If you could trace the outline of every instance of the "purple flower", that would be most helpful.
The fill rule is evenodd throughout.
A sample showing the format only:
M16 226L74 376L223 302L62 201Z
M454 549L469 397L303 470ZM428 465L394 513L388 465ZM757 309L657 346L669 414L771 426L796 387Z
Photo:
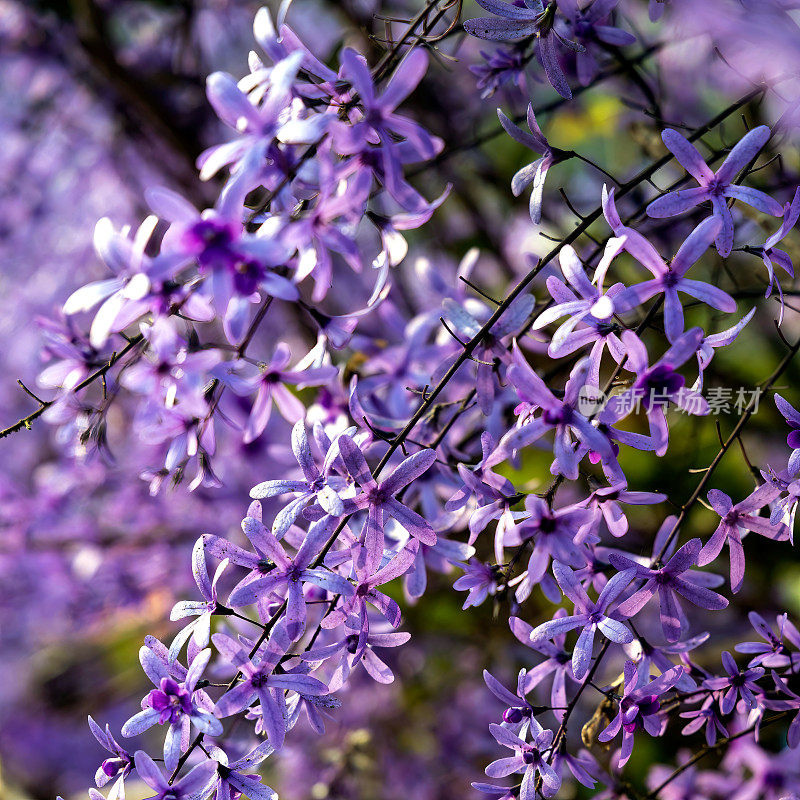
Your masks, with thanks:
M183 681L179 683L164 669L155 689L142 700L142 710L126 721L121 730L122 735L126 737L136 736L156 724L168 725L164 746L164 760L166 768L173 771L178 763L182 747L182 738L188 746L188 728L190 724L199 732L213 736L222 734L222 724L207 708L199 707L194 697L197 684L210 659L211 649L200 650L193 660ZM199 693L199 702L211 705L205 693ZM150 659L152 665L162 662Z
M274 566L268 552L272 549L271 540L267 540L265 536L267 531L262 522L262 510L259 501L253 501L248 509L246 518L242 521L241 526L243 531L250 541L253 551L242 548L225 538L209 534L205 534L202 538L205 550L220 560L226 560L233 564L247 568L251 571L240 583L246 583L255 578L267 574Z
M633 35L616 27L601 23L606 22L608 17L617 5L620 0L595 0L585 8L581 8L582 3L577 0L558 0L559 9L570 22L574 40L583 46L584 50L576 53L576 67L578 79L582 86L587 86L597 75L599 68L595 54L604 51L603 45L609 45L614 48L632 44L637 40Z
M626 331L621 335L628 354L625 366L636 375L633 386L622 394L611 398L607 407L611 409L631 411L641 403L648 417L651 436L656 445L655 452L660 456L667 452L669 432L665 414L665 406L671 401L688 413L702 415L709 413L708 403L699 393L685 388L685 378L675 371L696 352L703 335L701 328L693 328L679 336L663 356L653 365L649 365L649 357L644 344L633 331Z
M627 417L632 411L631 405L627 401L620 402L613 395L594 416L593 422L599 432L611 441L611 446L615 455L619 453L619 443L643 451L656 451L661 443L652 437L637 433L618 429L613 426ZM591 463L597 463L601 461L601 454L594 451L586 445L581 445L582 450L588 451L588 456ZM624 488L627 484L627 478L619 482L610 481L615 487ZM634 399L631 394L630 399Z
M555 619L542 623L531 632L530 639L534 644L577 628L582 628L573 651L572 661L573 675L580 681L588 671L591 660L595 635L598 630L611 641L622 644L631 642L634 637L629 628L608 614L610 607L635 576L636 568L627 569L614 575L600 593L596 602L591 601L572 569L554 560L553 572L564 594L573 602L576 613L561 619Z
M776 499L772 503L770 518L771 524L777 524L782 521L786 524L789 532L789 539L793 544L793 533L796 514L800 497L800 479L793 479L787 469L777 473L769 467L765 470L761 470L761 474L764 479L776 492Z
M228 564L228 560L223 560L216 569L213 580L209 576L205 558L205 543L202 537L196 541L192 553L192 572L199 591L203 597L203 601L181 601L175 604L170 615L172 622L195 615L197 619L186 625L173 641L170 647L170 661L174 661L187 639L191 638L191 644L195 649L195 653L208 645L210 634L211 619L219 611L216 586ZM194 653L190 652L190 658L194 658Z
M640 635L638 639L626 648L626 652L635 661L642 682L646 681L654 668L661 672L665 672L674 666L673 656L679 656L688 667L675 685L683 691L690 692L697 689L697 683L691 676L690 671L691 663L688 657L688 653L708 641L711 635L706 632L673 644L654 645Z
M600 488L594 491L585 502L592 515L593 519L585 527L595 530L599 528L600 519L604 520L611 535L618 538L625 535L629 528L628 520L620 504L645 505L657 504L665 500L667 496L661 493L634 491L629 491L623 486L611 486Z
M615 311L623 312L637 307L656 294L664 293L664 323L668 340L673 343L684 331L683 307L678 296L679 292L687 294L721 311L731 312L736 310L736 301L722 290L710 284L686 278L685 274L700 258L719 234L721 223L716 217L708 218L698 225L681 245L676 255L668 265L646 238L636 231L622 224L614 204L613 189L608 193L604 186L603 205L606 218L616 237L625 237L624 249L652 273L653 279L626 288L614 298Z
M125 800L124 780L133 769L133 757L117 743L110 731L109 725L104 732L90 715L88 721L91 732L100 745L110 753L112 757L104 760L96 772L95 781L98 787L104 787L113 777L117 778L108 794L108 800Z
M383 684L391 684L394 680L394 674L375 652L373 648L399 647L409 641L411 635L406 632L369 632L362 643L358 631L353 631L333 643L312 648L301 655L304 661L318 662L339 656L339 661L329 682L330 691L335 692L344 685L354 667L361 664L369 675L376 681Z
M728 606L727 599L703 585L711 583L707 578L718 578L697 573L688 573L689 569L696 564L702 546L700 539L692 539L681 547L664 565L659 567L657 563L650 567L642 566L626 556L614 553L609 554L609 562L618 570L634 568L636 579L645 579L645 584L619 605L619 612L629 618L640 612L655 594L659 595L662 630L667 641L676 642L689 624L677 596L681 596L696 606L712 610L720 610Z
M224 316L225 332L230 342L238 343L244 335L251 307L259 289L263 289L267 294L291 301L296 300L299 295L294 284L271 270L283 264L291 254L291 249L278 238L246 233L243 225L241 203L223 195L215 207L200 213L184 197L161 187L148 190L146 196L148 203L159 217L171 224L162 243L164 253L196 260L200 274L206 278L202 290L211 296L218 311Z
M434 450L422 450L408 457L386 478L379 482L375 480L359 447L349 435L342 434L338 440L341 455L348 472L363 491L353 499L345 501L346 513L367 509L367 520L364 528L363 539L370 570L374 569L381 560L384 547L384 525L387 518L394 519L412 536L423 544L432 545L436 544L436 534L428 523L418 514L397 500L394 495L429 469L437 458Z
M333 271L332 253L338 253L353 271L360 272L362 268L362 254L356 239L356 223L363 217L365 206L372 184L372 174L366 170L358 170L350 181L342 180L339 162L335 160L329 146L317 148L318 187L312 205L299 219L270 217L263 223L264 234L273 237L280 232L288 243L297 250L295 279L299 281L312 275L315 283L311 298L316 304L325 297L332 283Z
M771 539L788 539L788 531L783 523L774 524L769 519L758 516L758 511L777 496L775 488L767 483L760 486L753 493L738 504L733 505L731 498L720 490L709 490L708 500L714 510L721 518L720 523L699 554L698 564L702 566L711 563L719 554L723 546L727 544L730 556L730 577L731 589L735 594L741 588L745 569L745 559L742 537L742 531L752 531Z
M792 721L787 732L787 743L790 748L794 749L800 747L800 696L790 688L784 679L773 670L771 674L777 691L786 699L772 700L765 700L764 703L767 708L780 711L791 710L797 712Z
M770 297L773 285L777 287L781 301L781 310L778 324L782 322L784 310L783 291L779 280L776 280L774 272L774 264L779 265L789 276L794 277L793 264L790 255L776 246L794 227L800 217L800 187L798 187L791 203L784 205L783 220L779 229L766 240L761 250L761 255L768 272L769 283L764 297Z
M505 3L498 0L477 0L478 4L487 11L499 16L501 19L487 18L470 19L464 22L464 29L472 35L484 40L514 42L529 38L535 38L537 50L549 82L562 97L569 99L572 94L559 62L556 50L556 39L571 49L581 51L583 46L567 40L555 31L557 3L552 1L545 4L540 0L524 0L524 5L513 3Z
M255 774L246 774L244 770L253 769L275 751L268 742L262 742L248 753L240 758L230 762L226 753L219 748L210 749L211 758L218 762L217 775L212 785L216 793L216 800L231 800L242 795L252 800L277 800L278 796L276 792L268 786L262 783L261 775Z
M727 737L728 732L718 715L713 696L707 696L699 708L680 713L679 717L690 720L680 732L684 735L690 735L705 727L705 738L708 746L713 746L716 742L718 734Z
M164 317L157 317L151 325L140 327L148 346L143 357L131 364L121 375L120 383L128 389L168 406L178 403L185 414L204 418L208 413L208 404L205 398L210 373L221 361L221 352L215 349L207 349L191 352L186 343L179 335L172 320Z
M494 800L517 800L516 790L512 787L505 787L479 782L472 782L470 785L477 791L487 795Z
M472 65L468 68L478 78L477 87L481 92L481 99L487 99L508 82L515 84L520 90L524 91L525 74L528 62L520 48L509 50L498 48L491 54L481 51L481 55L485 60L486 64Z
M562 740L552 760L552 766L559 776L563 775L562 767L566 766L573 777L583 786L589 789L594 789L600 774L600 768L595 758L586 750L581 751L577 756L570 753L566 739Z
M720 776L723 789L735 800L797 800L800 783L800 763L795 750L785 748L776 753L769 751L758 744L754 737L741 736L728 751L723 764L729 774Z
M585 565L585 557L579 546L574 543L576 531L589 522L592 512L579 506L570 506L552 510L544 499L530 494L524 499L527 517L508 530L504 543L510 545L517 545L529 539L533 542L531 555L525 573L516 590L516 601L522 603L529 595L532 587L542 582L544 594L558 602L559 594L546 572L551 559L574 568L579 568Z
M170 409L158 404L149 403L141 406L136 421L140 427L140 436L143 442L150 444L169 443L163 468L159 470L144 470L142 477L150 480L150 494L156 495L165 477L172 474L174 484L179 483L188 472L190 464L195 463L197 467L196 475L189 485L189 491L194 491L200 486L221 486L211 467L211 460L216 448L215 419L212 415L201 419L184 412L180 404Z
M434 546L420 545L413 565L403 577L403 587L406 598L411 604L424 595L427 586L429 569L445 574L451 573L453 566L460 567L463 561L472 557L476 549L468 544L451 540L441 534L437 534L437 542ZM425 483L436 479L430 472L413 486L417 490L430 488L430 494L421 498L423 508L432 506L436 499L433 495L433 487L426 487ZM429 511L425 515L434 518L438 515Z
M518 674L516 694L508 690L487 670L483 670L483 679L492 694L502 702L506 707L502 715L503 721L517 735L523 738L525 737L535 713L542 712L542 708L533 706L526 700L526 694L533 687L527 677L526 669L521 669Z
M498 743L515 751L515 756L501 758L489 764L485 771L488 776L494 778L505 777L513 773L524 773L518 800L535 800L537 792L535 787L537 774L542 778L541 794L546 797L552 797L558 790L562 781L542 754L551 747L554 733L550 730L544 730L535 719L531 717L530 724L531 743L529 743L497 724L490 724L489 728L492 735Z
M307 613L303 585L310 583L333 593L348 596L353 594L353 587L345 579L325 568L310 568L311 563L330 537L334 521L329 517L325 517L311 526L300 548L294 556L290 557L274 534L266 529L258 520L248 517L243 522L243 527L256 528L258 539L265 553L275 566L264 575L243 581L231 592L229 603L233 608L253 604L275 592L285 592L287 605L285 618L286 632L292 641L298 639L305 630Z
M468 563L456 565L464 570L465 574L456 580L453 585L454 590L469 592L461 609L465 610L471 607L476 607L483 603L489 595L493 595L497 589L497 583L499 576L499 568L485 563L473 557Z
M401 180L400 158L397 151L396 138L405 139L421 159L431 159L441 148L441 143L432 137L416 122L395 113L396 108L417 86L427 71L428 57L424 50L417 49L410 51L395 71L382 94L378 97L366 59L350 47L342 51L340 76L352 85L361 108L350 112L351 121L347 122L337 121L332 127L334 144L338 152L347 155L358 153L377 144L380 148L383 165L383 174L388 187Z
M249 707L253 701L258 700L263 718L263 726L272 747L278 749L282 746L286 732L285 691L292 690L303 694L317 696L327 694L328 688L324 683L308 675L287 672L275 674L275 669L291 645L291 640L282 622L278 622L273 628L269 638L251 658L243 647L229 636L220 633L212 635L212 641L221 655L241 673L241 680L218 700L216 706L218 712L223 718L240 712Z
M209 759L197 765L184 776L175 782L170 784L152 759L142 750L136 752L134 757L136 769L139 778L157 793L149 796L144 800L197 800L207 792L214 779L217 769L217 762Z
M311 727L317 734L321 735L325 733L325 719L335 719L329 712L341 708L343 702L330 695L316 696L299 693L291 697L287 703L287 709L289 713L289 719L288 728L292 728L299 719L301 712L305 711L305 715ZM257 716L258 711L248 710L248 717ZM256 726L259 729L260 719Z
M509 361L507 340L521 329L528 319L535 305L535 299L530 293L516 297L505 313L479 341L473 352L474 359L478 362L477 370L476 391L479 407L486 416L491 414L497 385L496 364ZM483 324L466 310L463 305L451 298L445 298L443 302L444 317L460 335L466 339L476 337ZM445 360L438 368L436 375L443 374L457 358L457 354Z
M91 370L100 361L100 352L91 345L87 336L81 331L73 318L59 316L59 319L36 318L36 324L40 328L44 341L42 348L42 358L49 363L37 375L37 384L45 388L71 390L87 377Z
M418 545L416 541L412 541L391 558L380 569L369 575L370 561L365 561L362 566L360 559L356 559L356 573L357 581L354 592L344 599L342 605L329 613L321 622L322 628L331 629L346 622L353 630L359 631L358 653L364 648L369 634L369 617L367 611L367 602L374 606L389 623L395 628L399 625L401 617L399 606L394 600L375 588L404 575L415 561Z
M530 216L533 223L538 225L541 221L544 185L549 168L560 161L568 157L567 153L551 146L539 127L531 104L528 104L527 121L530 133L525 132L516 125L498 108L497 113L502 126L508 135L534 152L542 154L541 158L520 169L512 178L511 187L513 195L517 197L530 185L532 185L529 207Z
M755 654L748 663L749 667L760 666L771 668L783 668L791 666L795 671L800 660L800 653L790 653L785 639L800 651L800 633L795 626L788 618L786 613L777 616L778 631L777 636L759 613L750 611L748 618L756 631L765 642L744 642L736 645L735 650L740 653Z
M553 675L550 694L551 709L557 721L562 722L567 704L566 679L574 680L571 663L571 654L565 647L566 633L555 634L552 642L545 640L533 642L531 638L533 627L518 617L512 616L508 619L511 631L518 640L528 647L545 656L545 660L527 671L526 678L528 691L538 685L549 675ZM567 617L566 609L557 609L554 615L555 621Z
M716 229L716 245L720 256L727 257L732 249L734 233L733 218L727 204L727 199L737 199L765 213L779 217L783 212L782 206L763 192L734 184L734 178L758 153L770 138L771 132L767 126L759 126L746 134L731 151L717 172L713 173L693 144L675 130L667 129L662 133L663 142L683 167L695 178L699 185L696 189L679 190L665 194L653 201L646 209L649 216L659 218L670 217L688 211L704 201L711 201L714 217L720 222Z
M514 485L506 478L497 474L487 464L496 445L490 433L485 430L481 435L481 461L471 470L463 464L457 464L457 472L462 481L462 487L445 503L445 510L449 512L458 511L472 502L477 505L477 510L470 515L468 524L470 532L469 545L473 544L479 534L488 523L488 517L502 509L504 514L508 499L515 495Z
M219 366L213 374L232 389L237 394L249 394L256 390L256 396L244 430L244 442L249 443L258 438L264 431L269 421L274 403L283 417L294 425L305 416L305 408L302 402L286 388L285 384L300 386L315 386L327 383L334 379L339 372L332 366L309 367L301 370L287 370L291 357L291 351L283 341L277 345L270 361L257 368L245 362L228 362Z
M320 506L324 512L336 517L343 516L344 508L339 492L346 488L347 482L343 477L332 474L333 470L341 467L338 448L327 436L321 424L315 423L314 436L326 453L322 470L317 466L306 432L305 421L301 419L296 422L293 428L291 442L292 450L306 480L271 480L260 483L251 489L250 496L255 499L263 499L286 493L290 493L299 495L279 513L273 526L273 532L280 538L289 525L293 523L304 507L312 501ZM349 432L356 431L352 427Z
M63 306L64 313L70 315L87 311L100 303L89 332L91 347L98 348L103 346L112 332L123 330L148 312L167 313L173 300L181 301L189 318L208 321L211 317L201 301L174 280L174 275L190 258L185 254L173 252L160 254L152 258L145 253L157 221L152 215L144 221L131 241L126 231L116 232L109 218L103 218L97 222L94 234L94 247L100 257L117 277L88 283L72 293Z
M294 31L284 21L289 6L281 6L277 18L278 30L272 19L269 9L263 6L256 13L253 25L254 38L275 65L296 51L302 53L301 69L324 82L321 85L313 82L293 86L293 91L301 91L311 97L323 96L331 90L337 78L336 73L315 57ZM251 76L256 81L262 78L272 78L272 70L259 63L258 68ZM243 80L240 85L247 82Z
M612 237L607 244L602 258L595 272L596 286L588 280L578 256L570 245L563 247L559 254L559 262L563 273L572 290L554 275L547 278L547 287L555 304L543 310L536 318L531 330L538 330L564 316L570 317L559 326L551 338L547 353L554 358L561 358L594 342L589 358L590 366L586 382L593 386L599 386L599 373L603 353L606 347L617 363L621 362L626 354L617 334L621 327L612 319L615 310L614 299L624 288L623 284L615 284L605 293L603 289L603 279L611 262L624 247L624 239Z
M746 706L752 710L758 707L757 695L763 694L761 688L757 685L756 681L763 676L765 671L763 667L753 667L740 671L731 655L728 651L723 651L722 656L722 664L729 676L725 677L708 678L703 681L703 687L718 691L727 689L721 699L720 706L722 713L726 715L732 712L739 696Z
M669 0L649 0L648 7L649 19L654 22L658 20L662 17L666 6Z
M386 174L387 161L381 148L369 145L357 153L350 156L342 163L338 175L343 178L363 172L371 173L403 211L390 214L380 214L371 208L368 217L379 233L384 251L373 260L373 266L396 266L404 259L409 247L400 231L417 229L429 221L435 211L448 197L451 188L449 184L439 197L430 202L406 180L401 169L404 165L420 161L418 150L409 140L393 143L391 158L392 173ZM436 148L441 147L436 139ZM386 274L381 273L382 280Z
M624 667L624 684L623 693L619 701L617 714L610 724L598 735L598 739L603 742L611 741L621 730L623 735L621 752L618 764L620 768L626 764L632 754L634 741L634 734L637 729L643 729L652 736L660 736L664 727L664 719L659 715L660 709L659 697L674 686L680 678L684 669L681 665L674 667L649 682L642 684L639 674L633 662L627 661Z
M703 385L703 373L713 359L716 349L730 345L755 314L756 308L754 307L737 323L728 329L715 334L704 335L697 351L697 356L699 368L699 377L693 388L699 391Z
M513 452L536 441L550 430L555 430L553 471L564 475L571 480L577 479L579 459L586 452L576 448L573 441L573 435L588 448L600 454L611 483L626 483L609 440L593 426L587 418L577 410L580 392L586 383L589 366L588 359L584 359L573 368L562 399L558 399L530 366L515 341L513 352L513 363L508 372L509 380L528 409L538 408L543 411L539 417L507 433L501 440L497 449L488 462L490 466L509 458Z
M788 471L792 476L800 470L800 413L787 401L780 395L775 393L775 403L778 409L791 429L787 437L787 444L792 450L788 465Z
M261 184L268 172L266 165L276 142L292 144L311 144L318 140L331 119L327 115L314 113L300 117L296 111L289 113L293 86L304 59L303 52L296 51L276 63L269 72L268 88L260 104L255 104L228 73L216 72L207 77L206 87L208 99L220 119L238 133L239 139L209 148L198 159L201 180L207 180L225 167L231 165L231 175L224 192L234 202L242 204L247 193Z

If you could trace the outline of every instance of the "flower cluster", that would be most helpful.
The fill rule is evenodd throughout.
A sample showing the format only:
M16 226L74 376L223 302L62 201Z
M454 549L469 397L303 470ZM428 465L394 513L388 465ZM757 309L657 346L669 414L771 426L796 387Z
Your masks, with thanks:
M699 124L667 127L647 143L657 155L624 182L580 152L551 144L539 124L546 115L525 96L518 116L496 108L502 142L541 155L512 175L511 196L531 190L524 225L569 231L521 268L499 250L492 265L516 279L499 300L476 285L490 270L473 248L454 266L438 255L410 260L403 232L427 225L452 188L430 201L412 179L459 151L398 108L439 77L431 56L456 23L439 35L432 3L373 67L354 47L343 47L333 66L313 55L293 29L260 10L253 29L262 54L252 54L245 78L215 72L207 80L207 98L232 139L204 151L197 161L200 179L219 191L211 206L156 184L143 194L152 214L134 228L98 222L93 246L111 276L85 283L64 301L58 319L42 320L45 362L38 383L54 393L20 429L42 414L85 461L110 453L122 397L133 402L129 438L159 450L158 464L140 468L152 494L192 473L189 489L212 495L239 469L252 489L240 531L219 517L194 534L191 564L197 595L174 603L169 641L147 635L138 657L151 687L119 731L89 721L94 738L110 754L97 771L90 797L112 781L110 800L122 800L134 775L160 800L273 800L277 795L255 771L267 758L278 763L304 729L319 734L345 714L365 678L387 686L395 681L394 651L417 637L402 627L405 603L426 612L430 588L444 586L470 616L491 606L509 650L483 673L495 717L483 735L487 749L500 747L475 791L499 799L549 797L574 781L609 798L640 797L626 766L646 752L642 742L680 731L692 754L650 770L641 797L725 797L733 781L747 779L747 798L800 792L795 750L800 746L800 634L787 613L749 611L756 642L736 618L759 560L754 543L790 555L800 490L800 415L790 391L773 394L798 351L780 329L790 305L774 265L793 276L790 237L800 214L800 187L779 161L779 125L753 124L729 147L736 113L760 123L758 103L773 85L761 84ZM652 87L628 55L638 17L624 17L615 0L478 0L491 17L463 21L467 35L511 44L475 70L484 100L500 90L512 106L540 71L560 97L544 110L557 110L612 72L654 106L647 119L664 120ZM761 384L708 464L681 446L715 428L703 387L742 353L740 337L748 326L774 322L787 353ZM751 460L741 435L768 393L788 427L787 447ZM584 197L595 209L581 214L562 193L578 227L569 227L546 182L566 164L590 172ZM739 447L750 483L715 488L720 462ZM726 747L717 777L694 766L707 753ZM695 476L688 498L675 495L672 478ZM752 291L739 286L749 262L762 279ZM471 210L477 203L455 177L452 193ZM644 479L643 463L661 469L658 486ZM265 455L255 475L246 454L260 448ZM761 733L777 723L778 744ZM515 680L502 677L513 660Z
M363 57L351 49L342 50L338 74L314 58L287 25L277 30L266 8L257 15L253 31L268 61L253 56L250 74L238 81L226 73L213 73L207 80L207 98L220 120L232 129L233 139L204 151L198 161L202 181L226 174L214 206L200 210L174 190L153 186L144 195L152 213L138 227L117 229L107 217L96 224L94 248L112 277L91 282L75 290L63 305L64 321L47 323L47 365L38 382L59 392L48 404L45 417L81 437L85 449L104 447L110 401L120 388L142 397L134 412L136 428L143 442L163 450L163 465L142 470L155 494L168 476L175 484L192 472L191 489L220 483L213 464L220 427L233 426L246 444L258 438L268 425L273 407L292 424L305 415L295 390L333 383L338 376L327 351L347 346L359 319L376 309L385 298L390 269L403 259L407 246L401 232L426 223L445 195L430 203L403 178L404 165L435 157L443 143L396 109L425 76L429 59L423 51L414 51L397 66L382 92L376 85ZM276 303L286 304L289 314L307 314L319 335L319 349L304 359L295 358L287 341L277 342L259 359L248 350L269 308ZM357 273L374 267L372 288L360 307L334 314L324 306L336 269L344 265ZM107 384L103 397L93 396L91 386L99 368ZM231 394L246 401L245 412Z

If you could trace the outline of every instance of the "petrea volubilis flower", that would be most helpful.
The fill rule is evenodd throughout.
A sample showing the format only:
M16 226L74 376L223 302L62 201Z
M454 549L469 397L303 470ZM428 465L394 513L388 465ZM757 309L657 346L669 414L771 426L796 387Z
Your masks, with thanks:
M590 367L586 383L599 387L599 376L602 357L606 348L618 364L624 359L625 352L619 338L620 328L613 318L615 311L614 299L625 289L622 284L615 284L604 292L603 279L612 261L623 250L625 239L612 237L606 245L602 258L595 271L595 284L588 280L577 254L571 246L566 246L559 252L559 264L569 287L556 276L547 277L547 287L555 304L545 309L537 317L531 329L539 330L565 315L569 318L557 328L551 339L548 348L549 355L554 358L563 357L592 344L589 356Z
M725 650L722 654L722 664L728 676L708 678L703 682L704 686L715 691L725 690L720 699L720 708L724 715L730 714L734 709L737 698L741 698L746 707L752 710L757 708L759 702L758 697L763 691L756 682L764 675L765 671L763 667L752 667L740 670L729 652Z
M698 564L702 566L712 562L719 554L723 546L727 544L730 557L730 577L731 589L734 593L739 591L743 582L745 570L745 559L742 535L750 530L771 539L788 539L788 530L783 523L776 524L758 514L762 508L777 497L776 489L769 484L763 484L748 497L734 505L730 497L720 490L713 489L708 492L708 500L714 510L721 518L719 524L710 538L699 553Z
M529 204L529 211L532 223L537 224L541 223L544 185L550 167L569 157L568 153L551 146L539 127L532 107L529 103L527 114L527 122L530 133L525 132L515 124L498 108L497 113L502 127L511 138L535 152L540 153L542 157L520 169L512 178L511 189L515 197L520 195L530 185L531 193Z
M107 796L109 800L124 800L125 796L124 781L133 769L133 756L120 746L111 733L110 728L107 724L104 731L89 715L88 720L91 732L100 745L110 753L111 757L104 760L96 772L95 779L96 785L101 788L107 785L112 779L116 778Z
M479 6L500 18L481 18L466 20L463 26L468 33L479 38L494 41L515 42L532 37L536 43L538 54L549 82L561 96L568 99L572 97L572 93L559 61L556 43L557 41L571 49L579 52L583 50L583 46L564 37L556 31L556 17L559 4L553 0L545 4L542 0L524 0L524 4L508 3L497 0L478 0Z
M361 450L352 438L344 434L338 438L339 449L347 471L362 491L354 499L345 501L345 510L349 513L358 510L368 510L364 533L364 544L369 562L373 567L379 563L384 550L384 525L388 518L394 519L412 536L423 544L432 545L436 543L436 535L430 525L421 516L394 497L400 490L429 469L437 459L434 450L422 450L408 457L386 478L379 482L374 478Z
M516 343L513 350L513 363L508 372L508 377L524 404L530 409L541 409L542 413L532 421L528 421L505 435L488 463L492 466L510 457L515 450L531 445L551 429L555 432L553 450L556 457L552 470L556 474L560 473L572 480L577 479L579 458L587 451L575 448L573 437L600 455L603 465L611 482L626 484L626 479L620 468L610 442L578 409L581 389L586 385L590 365L588 359L583 359L573 368L562 399L556 397L541 378L530 366Z
M213 644L241 674L241 681L223 694L216 704L216 709L220 716L226 717L246 709L256 700L260 704L265 731L272 747L278 750L283 744L286 732L285 691L292 690L298 693L317 696L327 694L329 688L319 680L309 675L285 672L281 674L274 672L276 667L291 645L291 640L283 624L278 624L273 629L269 638L251 658L243 646L225 634L219 633L212 636Z
M208 710L214 706L203 691L195 699L196 686L209 662L211 655L211 649L203 649L195 656L181 682L177 682L167 669L163 669L157 688L151 691L142 701L142 711L130 718L122 727L122 735L127 737L136 736L156 724L168 725L164 746L164 762L167 769L174 770L178 763L182 749L188 747L188 734L190 724L198 731L214 736L222 734L222 723ZM162 663L153 658L149 659L151 669ZM145 648L141 648L146 653L152 652ZM210 707L204 709L200 704Z
M761 212L775 216L781 216L784 210L781 204L761 191L733 183L735 177L754 159L770 138L771 132L767 126L760 126L748 132L730 152L716 174L711 170L692 143L674 129L666 129L662 134L663 142L683 167L699 184L698 188L671 192L656 199L646 209L649 216L657 218L669 217L686 212L702 202L708 201L712 204L713 218L719 220L719 227L715 236L717 249L721 256L728 257L733 246L734 232L733 218L727 203L728 199L739 200Z
M307 613L303 584L309 583L337 594L348 596L354 592L353 587L344 578L322 567L312 568L311 564L329 538L333 526L330 517L325 517L312 525L300 548L294 556L290 557L275 535L264 527L258 520L248 517L243 524L258 528L260 544L275 566L263 576L239 585L232 591L228 603L235 608L252 604L276 591L285 593L287 606L286 617L286 632L292 641L298 639L305 630Z
M537 775L541 777L542 785L541 792L546 797L551 797L559 790L561 782L559 777L542 754L553 742L553 731L543 729L535 719L530 718L530 731L531 741L527 742L507 729L497 724L490 724L490 732L498 743L514 751L514 755L496 760L489 764L485 771L488 776L494 778L504 777L513 773L522 773L523 777L519 796L521 800L535 800L537 792L535 787Z
M643 729L652 736L658 736L663 732L664 721L660 714L660 706L659 697L674 686L684 671L682 666L674 667L658 677L643 684L633 662L627 661L624 667L624 688L619 703L617 714L612 721L598 736L599 741L607 742L614 738L621 730L623 736L619 762L620 767L627 763L633 751L634 734L637 729Z
M619 0L595 0L587 5L577 0L558 0L559 10L568 20L574 41L584 48L576 53L576 70L578 79L582 86L588 86L600 70L597 57L607 49L623 47L635 43L636 37L620 28L607 24L609 17L618 4Z
M207 760L197 765L181 778L171 784L150 756L142 750L136 752L135 757L136 771L141 780L156 793L148 796L145 800L199 800L212 785L217 770L215 761Z
M696 353L702 339L702 329L692 328L679 336L663 356L655 363L650 365L647 349L633 331L625 331L622 335L622 341L628 353L624 366L635 374L635 379L630 389L610 401L610 406L630 412L641 404L648 417L651 437L656 444L655 451L658 456L667 452L669 431L664 408L670 401L689 414L702 415L709 413L708 402L698 392L685 388L685 378L675 370Z
M635 568L637 579L644 579L645 583L619 606L620 613L627 617L634 617L656 593L659 597L662 629L667 642L676 642L688 625L688 621L679 601L677 594L699 607L718 611L728 606L727 599L708 588L709 581L704 579L715 577L689 571L696 563L702 546L699 539L693 539L685 544L661 566L656 568L643 566L624 556L612 553L608 556L612 565L619 570Z
M581 630L573 651L572 662L573 673L576 679L582 679L588 671L591 660L595 635L598 630L608 639L619 644L631 642L634 637L630 629L618 619L614 618L611 606L634 578L637 569L632 568L616 573L608 582L595 602L591 600L572 569L558 561L553 561L553 572L558 583L567 598L573 602L576 613L563 618L542 623L531 632L530 639L534 644L577 628Z
M617 237L625 238L624 249L652 273L653 279L626 288L614 298L615 311L623 312L637 307L655 295L664 293L664 323L668 339L673 343L684 331L683 307L678 296L679 292L689 295L721 311L731 312L736 310L736 302L730 295L713 285L684 277L686 273L703 255L718 236L721 229L721 222L715 216L703 221L684 241L668 266L650 242L638 232L621 223L614 201L614 189L606 193L604 188L604 211L608 222Z
M276 516L273 532L280 538L297 517L305 506L312 502L319 505L324 512L336 517L343 516L344 506L339 493L347 488L347 481L340 475L335 474L336 462L340 462L338 447L328 439L321 425L317 424L314 432L316 440L328 445L322 470L316 464L306 431L305 421L301 419L296 422L292 430L292 450L306 480L271 480L260 483L251 489L250 497L259 500L287 493L299 495ZM348 433L354 433L356 429L348 429Z

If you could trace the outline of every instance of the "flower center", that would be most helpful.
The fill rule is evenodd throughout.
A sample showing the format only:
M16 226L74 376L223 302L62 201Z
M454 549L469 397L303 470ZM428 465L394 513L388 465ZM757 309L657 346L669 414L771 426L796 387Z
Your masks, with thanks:
M530 750L526 750L522 755L523 761L528 765L536 763L539 759L539 751L535 748L531 748Z
M368 491L367 495L370 505L379 506L385 503L389 499L389 495L383 490L379 486Z
M160 687L151 691L145 699L145 705L159 712L159 724L174 724L180 721L182 715L191 713L192 709L191 697L190 693L171 678L163 678L160 683Z
M556 530L557 524L556 520L550 516L543 516L539 522L539 529L541 533L548 534L553 532Z
M257 672L251 677L250 682L251 686L255 688L260 688L266 684L269 676L261 672Z
M645 408L649 409L655 400L660 398L662 403L668 397L678 392L685 385L685 378L674 371L670 364L660 364L645 372L635 383L635 388L643 393L642 402Z
M543 414L543 419L547 424L556 426L568 424L573 416L574 410L568 404L564 403L560 407L553 409L546 409Z

